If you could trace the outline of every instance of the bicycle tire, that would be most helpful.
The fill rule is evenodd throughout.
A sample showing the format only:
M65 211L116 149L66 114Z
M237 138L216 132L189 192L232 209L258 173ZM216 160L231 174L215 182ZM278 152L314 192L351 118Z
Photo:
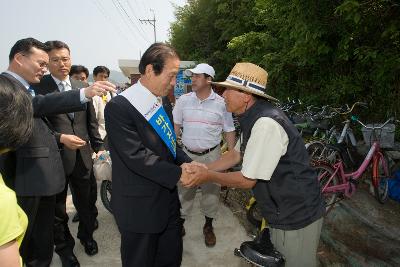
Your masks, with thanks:
M257 205L257 201L254 201L247 210L246 213L247 220L254 226L258 229L261 229L262 221L262 216L260 211Z
M387 180L390 176L387 155L383 154L383 153L378 156L377 157L374 161L372 176L373 185L374 189L374 193L377 200L382 204L386 203L388 199L388 180Z
M323 143L318 141L314 141L306 144L306 149L309 155L311 161L316 160L322 160L321 156L324 149L324 145Z
M339 192L324 192L326 186L332 186L337 185L339 184L339 180L338 175L334 174L334 170L328 163L320 162L313 162L313 168L315 169L320 185L322 194L325 202L326 210L326 214L327 214L331 211L338 196ZM330 183L327 185L328 181ZM333 177L331 176L334 175Z
M103 180L101 184L100 190L100 194L101 200L105 208L111 213L112 213L112 209L110 203L111 196L112 190L112 182L108 180Z

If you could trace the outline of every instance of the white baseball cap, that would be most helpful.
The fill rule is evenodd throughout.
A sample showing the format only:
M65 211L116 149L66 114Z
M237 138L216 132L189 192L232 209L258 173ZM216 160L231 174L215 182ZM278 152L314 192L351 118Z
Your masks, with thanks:
M191 69L186 69L185 71L185 75L191 77L193 73L194 74L206 74L214 78L215 74L215 71L213 67L205 63L200 63L202 64L198 64L195 68Z

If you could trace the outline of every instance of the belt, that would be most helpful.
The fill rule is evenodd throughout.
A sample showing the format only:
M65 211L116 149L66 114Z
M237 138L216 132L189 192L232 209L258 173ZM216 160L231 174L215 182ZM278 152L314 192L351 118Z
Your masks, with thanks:
M205 150L201 152L195 152L190 150L185 146L186 149L189 153L199 156L207 154L217 148L219 146L217 143L217 145L211 148Z

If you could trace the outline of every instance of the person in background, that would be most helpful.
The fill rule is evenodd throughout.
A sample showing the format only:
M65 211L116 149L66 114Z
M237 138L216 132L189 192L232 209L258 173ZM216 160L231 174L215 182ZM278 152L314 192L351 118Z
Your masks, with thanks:
M104 111L105 105L117 94L111 93L107 93L106 95L93 97L92 100L98 125L98 130L101 137L104 143L105 150L108 150L108 144L106 136L105 124L104 115ZM91 209L95 218L95 229L99 228L98 227L98 219L97 221L98 211L96 206L97 196L97 184L96 179L93 172L91 172L90 181L91 186L90 193L90 201ZM93 77L94 81L108 81L110 71L107 67L103 66L96 66L93 71ZM77 212L74 216L72 220L74 222L79 222L79 213Z
M182 142L184 152L196 162L205 163L209 163L218 159L221 154L220 142L222 132L227 142L229 150L232 150L235 144L235 129L231 113L227 112L224 99L213 91L210 83L216 74L213 67L204 63L200 63L195 68L185 70L185 74L192 78L192 92L183 95L177 99L173 112L175 134L179 137L182 129ZM202 194L200 205L201 210L205 217L205 223L203 227L204 242L207 247L215 246L216 242L216 238L212 224L213 220L217 215L219 205L220 191L221 185L211 182L200 185ZM179 194L181 205L182 235L185 235L184 221L189 216L192 211L197 188L186 188L178 186Z
M98 132L98 126L93 107L92 102L88 102L84 111L46 116L55 131L55 135L62 149L61 152L64 168L64 178L67 183L61 192L57 194L54 229L55 252L59 255L63 265L70 266L79 266L79 263L73 251L75 241L69 230L68 223L68 216L66 210L66 203L68 184L69 182L74 193L72 196L74 204L81 216L77 236L84 248L86 253L90 256L97 254L98 250L97 242L93 239L94 223L95 220L90 208L90 174L93 165L92 158L92 148L99 156L104 150L103 142ZM69 75L71 64L71 57L68 45L60 41L49 41L45 43L49 48L49 68L50 74L44 76L40 83L36 87L38 93L43 95L68 91L77 91L81 88L84 88L87 84L71 79ZM90 86L94 87L105 85L115 88L115 86L107 82L95 82Z
M104 111L106 104L117 94L111 93L104 94L106 95L95 97L93 99L93 103L96 114L96 117L98 121L99 127L99 132L101 136L101 137L104 141L106 149L108 147L106 135L107 135L105 128ZM93 77L94 81L108 81L110 73L110 71L107 67L103 66L98 66L94 68L93 73Z
M3 76L0 76L0 155L5 153L11 150L15 150L28 141L33 131L33 109L30 97L27 93ZM6 186L0 173L0 263L0 267L18 267L22 266L22 259L20 258L19 249L28 224L28 220L26 215L22 209L18 206L15 192Z
M70 71L69 76L73 79L84 82L84 83L88 83L89 72L87 68L85 66L81 65L72 65Z

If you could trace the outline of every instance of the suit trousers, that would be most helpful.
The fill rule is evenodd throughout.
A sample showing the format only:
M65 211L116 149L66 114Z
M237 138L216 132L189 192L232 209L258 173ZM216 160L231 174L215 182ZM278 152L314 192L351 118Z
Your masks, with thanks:
M97 181L94 175L94 173L92 170L90 173L90 204L93 216L94 216L94 219L96 219L98 215L98 210L96 206L97 198ZM71 181L69 184L71 193L73 197L73 200L76 199L74 191L72 186L71 185ZM74 202L73 201L75 207L79 204L76 203Z
M20 249L20 253L24 263L28 267L32 266L41 267L49 266L52 260L54 243L53 228L56 195L51 196L18 196L17 198L19 206L24 210L28 218L28 226L22 243Z
M209 182L204 184L200 186L202 194L200 202L200 207L203 214L208 217L212 218L216 218L218 211L221 185L219 184ZM186 188L182 186L178 183L179 198L180 198L182 208L181 209L181 215L182 219L186 219L190 215L193 208L194 200L196 195L197 187L191 188ZM210 152L204 155L199 156L191 153L184 148L184 152L193 160L201 163L209 163L219 159L221 152L219 146Z
M121 238L121 249L122 267L134 267L138 266L143 267L177 267L181 265L183 248L181 232L181 227L179 207L179 201L177 197L176 200L172 200L170 207L169 221L165 229L160 233L138 233L125 230L120 228Z
M68 183L69 183L74 193L72 196L74 204L79 214L80 218L78 229L78 238L83 241L88 241L93 239L94 223L94 216L91 208L90 197L91 188L90 179L90 175L91 171L86 168L78 150L76 156L76 163L71 174L66 176L66 185L63 191L56 196L55 222L54 225L54 233L55 251L60 255L67 255L72 253L75 242L68 228L68 220L69 218L66 211L66 202L68 187Z

